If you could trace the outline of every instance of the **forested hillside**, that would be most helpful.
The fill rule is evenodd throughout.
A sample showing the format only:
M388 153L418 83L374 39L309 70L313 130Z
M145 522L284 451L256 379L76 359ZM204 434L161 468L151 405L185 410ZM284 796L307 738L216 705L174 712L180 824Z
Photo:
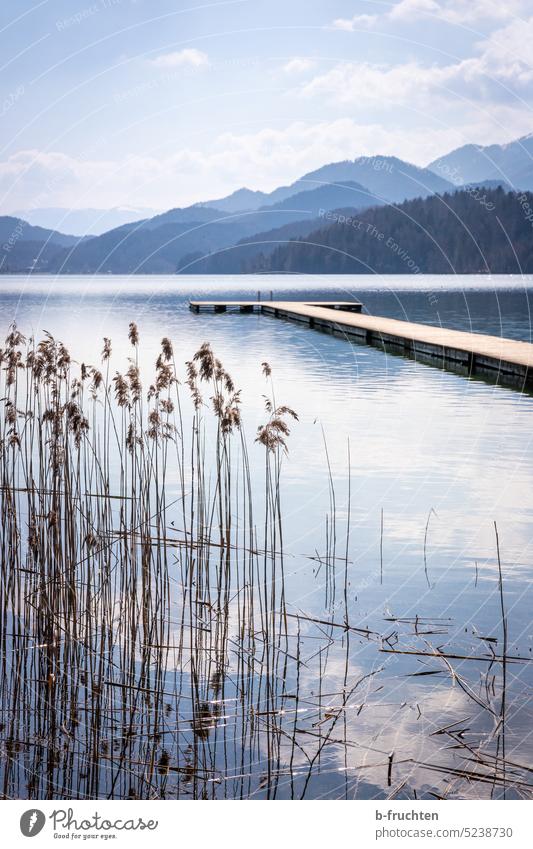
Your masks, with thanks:
M508 273L533 272L533 193L508 193L502 189L469 188L469 190L407 201L400 205L375 208L350 216L349 211L329 213L324 216L324 226L302 239L292 241L275 249L270 255L258 254L248 270L295 273L436 273Z

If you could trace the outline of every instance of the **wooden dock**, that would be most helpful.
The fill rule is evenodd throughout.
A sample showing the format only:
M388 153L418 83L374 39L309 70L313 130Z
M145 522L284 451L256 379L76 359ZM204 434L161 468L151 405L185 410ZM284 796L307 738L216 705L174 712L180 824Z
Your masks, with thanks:
M522 389L533 389L533 344L495 336L459 331L383 317L365 315L359 302L229 301L190 301L190 309L196 312L209 311L221 313L234 311L248 313L254 312L304 323L315 329L342 335L359 342L375 346L391 354L395 353L472 376L486 377Z

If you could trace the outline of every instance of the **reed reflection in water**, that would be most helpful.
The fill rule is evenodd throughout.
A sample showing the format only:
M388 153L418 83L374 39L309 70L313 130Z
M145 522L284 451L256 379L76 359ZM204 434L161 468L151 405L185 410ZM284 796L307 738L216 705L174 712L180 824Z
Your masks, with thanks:
M530 796L530 766L519 759L521 744L512 727L513 714L527 712L527 694L512 671L530 662L510 649L502 566L497 583L502 613L495 625L499 635L481 635L481 649L474 657L464 652L458 637L462 627L450 617L373 615L370 623L358 613L350 473L342 511L326 445L322 446L329 497L316 550L291 556L290 568L310 567L323 592L323 616L310 615L289 592L284 534L282 467L297 414L289 405L279 403L268 362L257 369L264 399L264 419L253 438L263 453L262 469L252 471L239 389L206 342L180 370L169 339L163 339L153 375L146 383L139 365L139 331L133 322L129 331L130 355L123 371L114 370L111 341L105 338L99 366L75 362L63 344L49 335L27 341L13 325L1 354L0 475L2 576L0 596L2 655L2 794L4 798L293 798ZM424 692L420 680L438 677L439 687ZM352 467L350 444L346 444L346 464ZM388 580L381 558L380 581Z

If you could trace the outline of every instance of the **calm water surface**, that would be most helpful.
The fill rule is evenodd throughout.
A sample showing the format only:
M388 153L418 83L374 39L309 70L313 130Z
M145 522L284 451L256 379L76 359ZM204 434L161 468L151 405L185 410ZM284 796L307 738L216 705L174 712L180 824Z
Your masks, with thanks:
M467 781L457 770L466 764L452 749L454 739L438 730L455 723L472 749L497 759L502 664L492 663L490 693L487 689L487 662L451 659L457 680L445 663L426 656L437 647L451 655L468 657L502 653L502 629L495 522L498 528L510 654L527 660L508 666L505 726L507 759L531 767L533 754L531 697L531 581L533 574L533 397L496 385L466 378L285 322L254 315L194 315L188 309L188 299L245 295L282 298L360 298L371 313L532 341L533 278L392 277L290 278L109 277L25 278L0 277L1 336L14 319L24 333L39 338L45 330L64 341L78 361L98 364L104 335L112 339L116 367L129 356L128 323L136 320L141 334L141 364L146 373L156 359L163 335L172 338L178 362L184 363L208 340L242 391L244 424L251 442L264 418L262 361L272 365L276 401L298 411L283 469L287 603L291 613L342 624L340 579L345 565L339 561L336 597L331 597L331 577L320 564L332 499L326 452L331 470L339 547L345 547L349 489L351 498L348 601L350 622L380 634L378 641L352 635L347 647L342 627L324 647L324 625L301 620L302 671L298 747L281 753L282 773L276 785L275 797L370 798L427 796L484 797L504 792L487 781ZM264 797L267 753L260 742L247 763L245 791L236 778L244 744L232 737L229 754L220 730L209 758L218 778L209 786L208 795ZM317 758L313 737L324 732L328 711L343 714ZM346 667L349 683L372 672L361 694L342 704L338 696L346 687ZM252 469L261 501L261 453L258 445L251 449ZM521 775L506 795L528 796L528 779ZM478 706L479 697L491 704L494 715ZM388 758L394 752L391 776Z

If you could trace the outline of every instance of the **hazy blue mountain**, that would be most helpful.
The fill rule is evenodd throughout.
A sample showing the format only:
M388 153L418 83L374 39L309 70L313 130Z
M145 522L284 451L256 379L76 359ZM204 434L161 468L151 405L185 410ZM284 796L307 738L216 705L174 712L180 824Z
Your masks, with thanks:
M380 201L370 193L362 185L348 181L332 184L322 182L307 186L298 181L294 186L300 188L300 192L292 191L287 197L276 202L272 202L272 195L284 194L284 190L277 190L269 195L264 195L268 202L260 205L257 209L243 209L232 211L214 207L210 204L198 204L190 207L173 209L142 222L138 222L133 226L154 229L164 224L191 222L203 223L223 221L241 222L244 231L256 232L258 228L263 230L296 219L300 215L317 215L320 208L332 209L342 205L358 207L362 205L370 205Z
M233 213L255 211L263 207L275 204L307 189L317 188L321 184L317 181L306 183L303 178L290 185L279 187L270 192L253 191L243 187L225 198L198 204L196 206L212 208Z
M444 156L437 159L428 166L433 172L457 184L489 180L505 181L517 189L526 189L533 188L533 133L503 145L478 146L470 144L456 149Z
M178 273L189 274L228 274L247 273L252 267L255 273L261 257L265 258L269 256L271 252L281 245L287 244L291 240L305 237L321 226L321 218L311 218L292 222L265 232L261 232L207 255L198 252L189 254L183 257L178 268Z
M49 270L50 264L59 251L72 247L80 242L80 238L33 225L22 219L10 216L1 216L0 221L0 272L34 270L45 271Z
M514 173L510 181L512 183L513 187L519 190L533 190L533 162Z
M385 202L397 203L414 197L425 197L434 193L441 193L450 189L451 185L448 180L437 175L430 170L418 167L395 157L387 156L373 156L329 164L307 174L293 186L304 184L305 188L312 188L318 184L351 181L360 183L369 191Z
M245 188L241 188L227 196L219 199L195 204L199 207L208 207L227 212L233 212L254 210L269 203L269 194L259 191L255 191Z
M166 223L154 228L142 226L136 227L129 225L111 231L72 248L60 251L54 259L54 271L64 273L174 273L182 256L186 253L193 251L208 253L222 246L239 240L242 236L242 228L237 224L220 222L215 224L191 221Z
M450 188L450 182L427 169L418 167L395 157L385 156L364 157L328 164L314 171L309 172L290 185L280 187L268 193L240 189L227 197L200 205L232 212L258 209L264 206L270 206L282 202L298 193L315 189L325 184L353 182L359 183L386 202L400 202L407 199L445 191Z
M198 206L192 206L181 208L175 208L159 214L153 217L137 221L131 224L125 225L125 229L155 229L161 226L169 224L183 224L188 223L203 224L226 218L229 214L217 209Z
M345 185L327 185L296 195L287 202L262 208L256 212L231 214L205 207L193 207L171 210L156 217L120 227L68 249L58 252L52 264L52 270L63 273L88 273L92 272L115 273L172 273L183 265L183 257L191 254L204 256L228 247L253 234L300 220L309 221L317 218L321 209L330 209L343 205L366 207L379 202L360 185L352 182Z
M73 209L56 207L58 208L39 208L17 211L16 215L32 224L46 228L79 235L99 235L109 230L137 220L151 217L157 214L157 210L146 208L138 208L120 207L108 209Z
M251 251L249 244L243 248L243 242L252 242L257 233L265 257L275 247L278 236L281 240L310 233L322 211L344 208L356 211L390 202L397 203L410 198L425 197L432 193L453 190L453 185L427 169L421 169L394 157L362 157L357 160L332 163L307 174L289 186L282 186L269 193L241 189L220 201L169 210L163 213L126 223L83 241L47 231L33 233L33 252L40 256L36 265L26 249L11 250L9 268L14 271L31 268L59 273L171 273L188 264L193 256L196 267L200 258L213 255L239 244L239 249L230 263L240 254L239 267ZM279 230L296 224L290 234L264 237L273 230ZM46 253L39 255L38 242L47 242Z
M276 211L292 211L318 214L320 209L332 210L342 206L354 208L376 205L383 202L360 183L348 180L342 183L325 183L311 189L304 190L276 203L265 206L259 212L263 210Z
M314 188L302 191L276 203L262 207L254 213L249 213L238 217L247 231L243 236L267 231L293 222L309 220L319 217L321 210L331 210L341 207L350 207L356 209L360 209L382 203L379 199L359 183L347 181L343 184L321 184Z
M32 225L26 220L17 217L9 216L0 216L0 242L7 243L11 240L16 242L25 241L41 242L52 241L56 244L62 246L69 246L80 242L80 237L37 226Z
M383 203L358 183L348 182L343 185L321 185L317 188L301 192L273 205L263 207L254 214L248 215L244 220L248 228L253 230L254 235L242 239L235 244L223 247L210 256L194 253L184 256L181 262L180 273L246 273L249 262L260 250L265 257L278 246L291 239L307 235L320 225L321 213L343 207L349 207L352 215L359 210Z

